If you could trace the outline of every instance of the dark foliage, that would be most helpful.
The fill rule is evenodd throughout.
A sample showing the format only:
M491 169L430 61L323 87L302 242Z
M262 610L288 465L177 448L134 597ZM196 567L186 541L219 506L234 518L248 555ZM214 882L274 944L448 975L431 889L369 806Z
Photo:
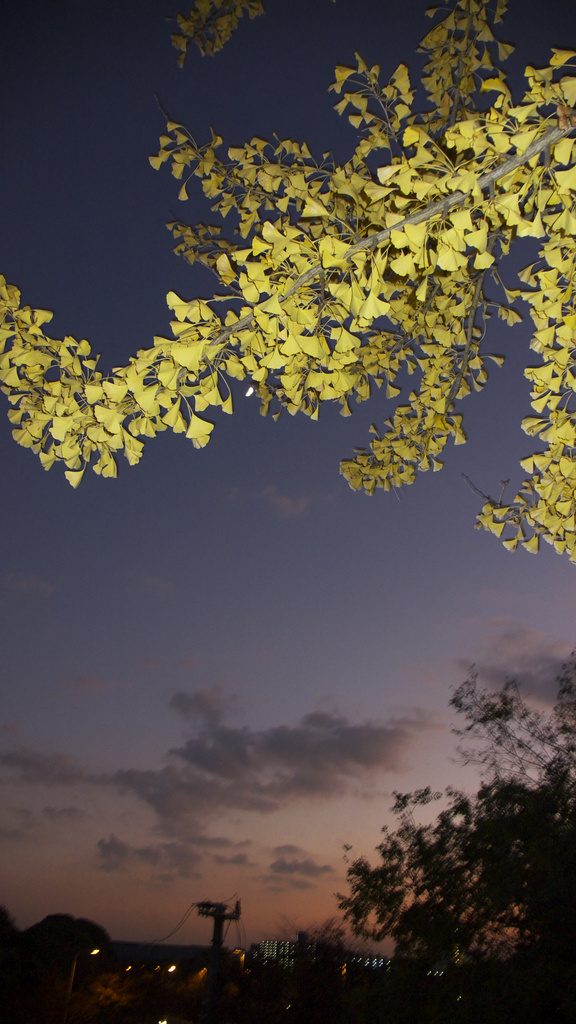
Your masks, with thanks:
M449 788L444 796L444 806L433 821L419 823L417 814L427 814L427 806L443 796L424 789L412 794L395 794L396 829L384 828L376 867L360 856L348 869L349 894L339 896L339 904L357 935L379 940L389 937L396 941L396 977L414 972L427 980L420 992L419 1020L521 1021L576 1022L576 734L575 663L573 659L558 677L558 701L550 713L538 712L525 701L517 684L510 682L498 693L480 690L474 676L455 691L451 703L467 723L457 733L471 745L460 752L466 761L481 764L483 776L479 791L471 797ZM402 1010L399 1004L389 1020L395 1024L413 1019L407 1000ZM439 995L425 1011L422 992ZM473 1009L466 1009L474 991L478 996ZM393 980L388 984L390 1000L396 984Z

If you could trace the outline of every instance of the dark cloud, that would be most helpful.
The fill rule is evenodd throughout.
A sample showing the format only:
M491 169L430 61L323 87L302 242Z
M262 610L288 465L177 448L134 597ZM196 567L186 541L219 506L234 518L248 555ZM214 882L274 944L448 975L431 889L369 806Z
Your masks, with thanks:
M225 810L271 813L303 801L336 798L354 790L360 780L364 786L371 786L385 774L403 768L407 753L436 725L433 716L420 712L383 722L352 723L345 717L321 711L308 714L296 726L282 725L260 730L222 725L221 717L226 702L212 691L200 691L190 694L177 693L171 703L183 714L197 713L202 717L190 738L180 747L168 751L168 764L147 770L127 768L104 774L92 775L63 754L46 755L24 748L0 755L0 764L16 773L22 781L35 784L67 787L81 784L115 789L123 794L132 795L154 810L158 819L156 829L160 835L196 842L206 829L206 820ZM300 859L297 850L276 854L282 860Z
M275 847L272 852L276 857L286 856L298 856L303 854L305 852L300 847L292 844L283 844Z
M0 826L0 839L10 841L25 839L26 834L25 830L17 827L7 828Z
M57 822L70 822L83 820L85 816L83 811L79 808L74 806L58 807L47 806L43 808L42 813L47 820Z
M107 839L103 838L97 842L97 852L98 866L103 870L108 872L123 871L138 864L160 870L164 881L176 876L188 878L198 874L196 869L202 858L200 854L188 844L180 843L166 843L137 847L127 843L112 834Z
M199 688L193 691L177 691L170 699L169 706L186 719L198 718L213 726L217 725L222 719L226 712L236 709L238 705L237 699L234 695L226 697L218 686L210 688Z
M334 868L329 865L319 865L309 858L301 859L288 859L284 857L280 857L269 865L269 871L275 874L288 875L301 875L307 877L314 877L328 873L334 873Z
M314 878L333 873L335 869L329 864L319 864L309 856L305 850L295 844L283 844L275 847L272 851L276 859L268 866L269 874L266 879L268 887L278 886L279 878L283 879L282 885L299 888L312 888L312 882L304 880Z
M197 834L188 838L188 841L201 847L230 848L245 848L252 845L252 840L248 839L238 840L233 840L228 837L218 836L213 836L202 834Z
M225 726L218 722L200 729L182 747L169 751L179 768L180 783L193 778L199 800L209 795L221 806L271 812L301 800L341 796L350 789L352 781L398 770L402 765L408 750L420 735L434 727L431 717L421 712L384 723L372 722L353 724L343 717L324 712L316 712L305 716L297 726L282 725L259 731ZM132 776L129 784L138 785L148 802L158 794L149 792L146 779Z
M513 679L518 681L524 694L548 703L554 702L557 692L556 679L571 651L571 647L565 643L551 640L542 632L507 618L493 618L489 624L490 632L483 642L478 656L473 664L483 683L498 689L508 680ZM460 658L458 664L465 671L470 671L470 663Z
M39 784L49 786L64 786L75 785L82 782L95 781L92 777L66 755L57 753L51 754L43 754L22 745L15 750L0 754L0 765L17 773L20 780L30 784Z
M109 871L125 870L128 864L136 860L144 861L148 863L158 863L159 853L151 853L150 848L136 848L118 838L111 833L108 839L101 838L97 843L99 866L102 870Z
M214 861L219 864L224 865L224 864L236 866L248 866L250 863L246 854L238 853L238 854L228 857L220 855L214 855Z
M263 883L267 890L281 893L291 889L311 889L316 887L314 880L333 873L335 869L330 864L319 864L300 847L293 844L283 844L275 847L272 851L276 859L269 864Z
M313 883L301 876L287 874L283 875L275 875L267 875L262 878L262 884L267 891L278 894L282 894L290 890L311 890L318 887Z

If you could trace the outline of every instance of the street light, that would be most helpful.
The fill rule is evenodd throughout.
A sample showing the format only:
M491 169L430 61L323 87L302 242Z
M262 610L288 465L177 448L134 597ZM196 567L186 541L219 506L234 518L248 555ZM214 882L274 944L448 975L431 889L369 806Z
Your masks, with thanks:
M71 970L67 989L64 1014L63 1019L63 1024L67 1024L69 1009L77 962L80 955L89 951L85 949L81 949L76 954L74 958ZM97 948L96 948L89 952L92 956L96 955L101 951Z

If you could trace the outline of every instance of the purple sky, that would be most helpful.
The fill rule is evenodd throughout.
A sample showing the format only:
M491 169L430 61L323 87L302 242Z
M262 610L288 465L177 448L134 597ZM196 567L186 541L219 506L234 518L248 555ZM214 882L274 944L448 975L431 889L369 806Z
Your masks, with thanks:
M488 684L520 672L536 699L551 699L554 673L575 642L576 570L545 546L539 557L507 553L495 538L472 529L480 501L459 477L464 472L484 491L497 493L501 479L519 480L518 460L532 450L519 425L528 408L528 388L520 373L527 356L529 323L513 328L491 321L488 348L508 356L483 393L462 404L470 444L448 451L443 472L423 475L402 495L355 495L338 474L338 463L388 414L379 396L349 420L328 408L318 423L282 416L276 425L239 393L234 417L220 417L208 447L197 452L182 437L164 434L148 444L142 463L109 482L89 473L75 493L57 467L46 474L32 455L14 445L6 419L0 434L4 479L0 592L3 628L3 697L0 721L2 901L23 928L56 911L93 918L118 939L148 939L167 934L194 900L243 898L243 924L249 941L320 922L337 911L333 893L344 886L343 842L368 856L378 842L394 789L477 783L474 774L455 765L448 707L450 692L474 661ZM267 16L245 24L213 61L191 53L182 72L169 42L169 0L58 0L6 0L0 44L3 87L0 272L21 288L24 302L55 310L52 333L88 338L110 368L169 329L165 294L210 295L211 279L175 258L165 223L175 215L192 223L208 215L195 187L187 204L178 204L175 180L147 163L164 125L153 95L202 142L214 127L231 146L257 135L306 139L312 150L346 159L354 144L353 130L333 112L333 66L352 62L355 48L389 75L402 58L418 73L413 50L429 25L420 0L399 4L377 0L269 0ZM519 90L524 63L546 63L550 47L576 45L576 5L570 0L513 0L504 35L519 45L513 61ZM211 922L192 916L174 941L208 941ZM509 266L509 278L531 256L526 248Z

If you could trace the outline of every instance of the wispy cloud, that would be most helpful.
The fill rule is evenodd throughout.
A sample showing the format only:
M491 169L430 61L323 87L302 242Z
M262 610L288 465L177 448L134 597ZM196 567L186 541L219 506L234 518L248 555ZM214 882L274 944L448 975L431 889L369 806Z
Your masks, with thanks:
M510 618L499 617L489 620L487 634L481 644L474 665L482 681L495 688L500 688L506 680L514 679L520 682L523 693L549 703L555 699L557 690L556 679L563 665L570 655L572 647L564 642L552 640L541 631L527 626ZM467 672L470 668L470 662L460 657L458 665Z
M46 822L53 822L60 826L83 820L84 812L79 808L70 806L66 807L60 807L46 806L38 814L25 807L12 807L2 810L5 820L4 825L0 827L0 839L20 840L25 839L32 839L35 843L38 839L38 832Z
M102 692L128 686L132 684L115 679L107 679L91 674L69 675L64 681L62 685L63 689L69 692L82 693L93 693Z
M190 654L184 654L173 663L173 668L181 670L194 670L202 668L206 665L206 658Z
M307 513L312 503L312 499L308 496L303 496L299 498L294 498L288 495L279 492L275 485L269 485L263 489L261 493L272 509L280 518L287 519L292 519L299 518Z
M54 583L34 574L19 572L9 572L0 576L0 596L16 598L49 598L56 593L57 588Z
M163 599L172 595L173 591L173 582L169 579L150 574L141 573L134 584L138 592L157 599Z
M9 840L9 841L26 839L33 834L37 826L37 822L35 816L28 808L18 807L11 807L4 810L4 813L6 821L4 825L0 827L0 839Z

